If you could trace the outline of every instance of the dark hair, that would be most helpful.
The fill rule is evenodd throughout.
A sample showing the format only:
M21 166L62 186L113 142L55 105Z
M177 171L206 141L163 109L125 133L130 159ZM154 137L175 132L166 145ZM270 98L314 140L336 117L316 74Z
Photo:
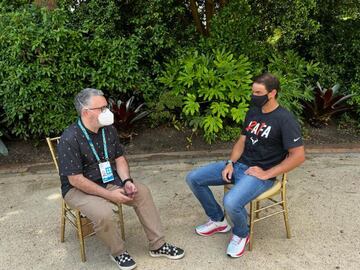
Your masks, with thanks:
M273 75L269 73L264 73L260 75L256 77L255 76L253 83L256 83L264 85L266 90L269 92L270 92L275 89L277 92L276 97L277 97L280 90L280 83L278 79Z

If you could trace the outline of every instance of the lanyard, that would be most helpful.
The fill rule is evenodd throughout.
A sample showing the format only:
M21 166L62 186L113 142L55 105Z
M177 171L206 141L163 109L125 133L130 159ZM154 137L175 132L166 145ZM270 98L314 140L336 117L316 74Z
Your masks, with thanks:
M78 120L78 124L80 128L85 136L88 142L93 153L94 154L97 161L98 162L100 163L100 159L97 153L93 143L86 130L81 122L80 117ZM102 136L104 148L104 153L106 161L107 160L109 160L108 156L107 145L106 141L105 136L104 128L102 128Z

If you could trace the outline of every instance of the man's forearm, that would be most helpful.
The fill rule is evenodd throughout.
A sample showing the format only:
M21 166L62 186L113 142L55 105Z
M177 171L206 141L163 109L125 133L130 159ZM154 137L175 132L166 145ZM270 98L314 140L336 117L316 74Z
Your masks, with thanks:
M236 162L241 156L244 150L245 141L246 137L243 135L241 135L241 136L234 146L233 146L230 158L233 162Z
M117 172L121 179L124 180L128 178L130 178L130 171L128 163L125 157L124 156L120 156L115 160L116 162L116 166Z
M106 189L90 180L81 174L73 176L68 176L70 184L76 188L86 193L94 195L108 199L109 192Z
M284 173L288 172L302 164L305 160L304 148L302 147L297 147L299 148L294 150L296 151L289 152L289 153L288 157L279 164L267 170L266 172L268 175L268 179L272 178Z

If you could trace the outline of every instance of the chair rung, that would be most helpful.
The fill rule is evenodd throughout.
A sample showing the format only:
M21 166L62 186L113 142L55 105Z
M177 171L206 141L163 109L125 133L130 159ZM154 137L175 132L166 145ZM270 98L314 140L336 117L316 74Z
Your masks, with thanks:
M76 224L74 220L73 220L67 216L65 216L65 217L73 227L77 230L78 230L77 224ZM85 238L86 238L86 237L94 235L96 233L94 230L93 232L82 236ZM93 223L89 223L85 224L82 224L82 226L86 225L85 226L92 224ZM84 231L84 228L83 229Z
M86 238L90 236L92 236L96 234L96 233L94 230L93 232L82 237Z
M265 219L278 214L285 212L285 210L280 210L282 211L275 212L266 216L259 218L255 219L254 222L255 223L258 221Z
M265 207L260 208L254 211L255 213L259 212L268 208L270 208L274 206L282 204L284 201L280 201L280 202L275 203L267 206Z
M71 223L69 224L72 224L77 230L77 225L72 219L67 216L64 217Z
M267 199L275 203L278 203L278 201L272 198L269 198Z
M71 215L75 220L76 218L76 217L74 213L70 210L66 210L65 213L66 211L65 215Z

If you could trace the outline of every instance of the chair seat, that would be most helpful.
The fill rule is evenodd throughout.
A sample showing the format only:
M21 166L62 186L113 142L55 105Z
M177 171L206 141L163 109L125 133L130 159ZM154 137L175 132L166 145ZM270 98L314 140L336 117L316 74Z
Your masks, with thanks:
M264 199L272 196L276 194L280 191L281 187L281 181L276 180L274 184L270 189L265 192L261 194L256 198L253 200L256 201L262 200Z
M263 220L278 214L283 214L284 218L285 226L286 230L287 238L291 237L289 224L288 219L288 215L286 193L286 189L287 175L288 174L284 173L281 178L275 181L272 187L268 190L261 194L250 202L249 213L249 235L250 233L249 242L249 250L252 250L253 242L254 224L259 221ZM274 203L267 203L267 205L263 207L259 207L262 200L269 200ZM230 190L232 185L228 184L224 186L224 194ZM268 211L268 209L275 207L281 207L281 211ZM262 214L260 218L260 211L266 210ZM273 198L276 195L281 197L276 199Z

